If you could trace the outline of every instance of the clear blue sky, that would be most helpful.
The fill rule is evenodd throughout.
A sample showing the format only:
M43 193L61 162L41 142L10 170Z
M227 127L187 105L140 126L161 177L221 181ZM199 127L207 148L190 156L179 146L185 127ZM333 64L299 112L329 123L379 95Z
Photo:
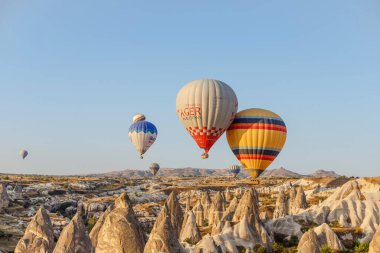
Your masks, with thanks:
M55 174L90 173L133 168L145 170L150 162L158 162L164 167L185 167L223 168L238 163L223 136L212 149L208 160L200 160L201 152L179 122L175 109L175 98L180 87L193 79L212 78L223 80L235 90L239 100L239 110L255 107L270 109L282 116L288 126L288 140L282 152L270 168L282 166L299 173L309 173L317 169L334 170L339 173L348 175L371 176L380 175L379 155L380 131L380 0L295 1L100 1L0 0L0 172ZM142 161L127 137L132 115L138 112L144 113L157 127L160 135ZM18 155L19 148L30 150L30 156L23 162Z

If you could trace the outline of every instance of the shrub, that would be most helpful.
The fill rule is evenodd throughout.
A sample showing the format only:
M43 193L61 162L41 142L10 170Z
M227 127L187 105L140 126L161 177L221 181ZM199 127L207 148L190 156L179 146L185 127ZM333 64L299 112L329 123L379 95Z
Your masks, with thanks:
M94 217L93 216L89 217L89 218L87 222L87 226L88 232L92 232L91 231L95 225L97 221L98 220Z
M272 246L273 253L283 253L284 251L284 247L280 244L276 243L275 242Z
M320 252L323 253L333 253L332 249L330 248L328 244L326 244L322 245L322 247L320 248Z
M368 242L364 242L362 243L358 246L355 246L355 253L367 253L369 250L369 244Z
M265 247L261 246L257 249L256 253L268 253L267 249Z

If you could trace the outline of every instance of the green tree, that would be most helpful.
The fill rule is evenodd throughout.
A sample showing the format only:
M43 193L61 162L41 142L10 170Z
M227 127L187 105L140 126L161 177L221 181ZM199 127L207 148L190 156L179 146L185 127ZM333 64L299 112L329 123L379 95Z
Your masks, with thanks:
M328 244L326 244L322 245L322 247L320 248L320 252L323 253L333 253L332 249L330 248Z
M358 246L355 246L355 253L367 253L369 250L369 244L368 242L364 242L362 243Z

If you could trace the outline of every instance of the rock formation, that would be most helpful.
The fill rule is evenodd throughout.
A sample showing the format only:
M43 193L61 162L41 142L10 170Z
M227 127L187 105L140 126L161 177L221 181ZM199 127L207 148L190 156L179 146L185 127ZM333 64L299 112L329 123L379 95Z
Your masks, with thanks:
M198 226L204 226L205 222L205 213L202 205L200 201L199 200L195 206L194 206L192 210L196 218L196 222Z
M223 216L221 220L226 221L232 221L234 215L238 205L238 200L235 196L230 203L229 207L228 207Z
M379 226L374 236L373 237L371 242L369 246L369 252L367 253L379 253L380 251L380 226Z
M284 191L280 191L278 195L278 197L276 203L275 210L273 216L274 219L277 219L283 217L288 214L288 205L286 196Z
M170 252L171 253L183 253L185 252L183 248L177 239L176 232L171 222L171 216L169 208L166 202L162 208L160 213L154 225L144 249L144 253Z
M9 205L10 200L8 195L7 193L6 186L5 188L4 184L0 183L0 210L4 209L2 208L7 208Z
M176 192L172 191L166 201L166 204L169 210L169 213L172 226L175 232L176 238L180 238L179 237L181 231L183 220L184 215L177 197Z
M194 253L218 253L223 252L220 246L217 246L214 240L210 235L206 235L196 246L194 250Z
M272 240L269 235L259 217L258 196L256 190L250 189L245 192L238 205L234 216L232 220L235 221L240 221L234 227L234 236L245 240L254 245L259 244L269 248Z
M104 253L109 252L112 248L114 252L135 253L143 252L146 240L145 235L139 222L137 221L128 196L126 193L122 193L115 201L115 208L106 216L98 234L97 239L96 253Z
M190 193L189 191L186 197L185 213L186 213L191 210L191 198Z
M357 180L353 180L348 182L339 188L336 189L334 193L321 203L320 205L311 207L308 211L303 213L302 215L316 223L320 224L325 223L339 222L340 225L344 227L360 227L366 235L365 240L369 241L379 225L380 220L378 215L380 208L380 202L378 201L380 194L376 189L373 190L367 194L368 198L364 196L360 188Z
M227 188L225 192L225 199L228 203L229 202L231 201L233 197L228 187Z
M320 251L319 249L321 245L318 238L317 234L311 229L303 235L298 244L297 249L299 253L320 253Z
M332 229L325 223L316 228L314 228L314 231L317 235L321 246L325 244L326 244L332 249L337 251L341 251L345 250L345 248L341 241L340 241L338 237Z
M98 238L99 232L103 225L106 218L112 210L113 209L111 206L106 209L106 210L100 217L92 229L89 235L93 248L95 249L98 243Z
M73 218L70 222L62 231L55 247L53 253L93 253L94 251L92 246L91 241L88 235L87 228L84 223L82 217L82 213L80 210Z
M337 236L327 224L323 224L317 228L311 229L301 237L299 244L297 248L300 253L316 252L319 253L322 246L326 244L334 251L341 251L346 250L342 243Z
M44 253L52 253L54 246L54 237L52 224L50 218L44 208L40 208L34 217L30 222L23 236L19 241L15 249L14 253L33 253L37 252Z
M297 188L297 190L294 188L291 189L290 196L289 213L292 214L297 214L300 210L301 209L306 209L308 205L307 206L306 196L305 194L302 186L301 186Z
M208 191L204 191L203 193L202 191L201 198L201 203L203 207L205 214L208 214L209 212L209 211L211 204L211 199Z
M180 238L179 238L181 242L187 242L191 244L195 244L199 242L201 239L201 235L196 223L196 219L194 214L191 210L187 212L186 219L186 221L184 218L184 224L182 227L181 233L180 234Z
M217 224L221 219L226 209L226 203L222 192L217 192L214 197L209 210L209 215L208 217L209 225Z

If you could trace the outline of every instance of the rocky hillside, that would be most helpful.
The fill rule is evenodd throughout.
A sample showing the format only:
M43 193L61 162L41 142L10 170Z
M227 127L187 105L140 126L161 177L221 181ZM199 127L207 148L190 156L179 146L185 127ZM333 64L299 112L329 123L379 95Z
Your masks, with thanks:
M227 169L207 169L187 167L185 168L164 168L160 169L156 176L159 177L188 177L211 176L229 176L230 174ZM275 177L288 178L311 177L339 177L339 175L332 171L319 170L309 175L302 175L281 167L277 169L268 170L264 171L261 177ZM115 177L125 177L129 178L148 177L154 176L147 170L132 170L127 169L122 171L114 171L106 173L89 175L88 176ZM248 173L243 169L242 169L238 176L242 178L249 177Z

